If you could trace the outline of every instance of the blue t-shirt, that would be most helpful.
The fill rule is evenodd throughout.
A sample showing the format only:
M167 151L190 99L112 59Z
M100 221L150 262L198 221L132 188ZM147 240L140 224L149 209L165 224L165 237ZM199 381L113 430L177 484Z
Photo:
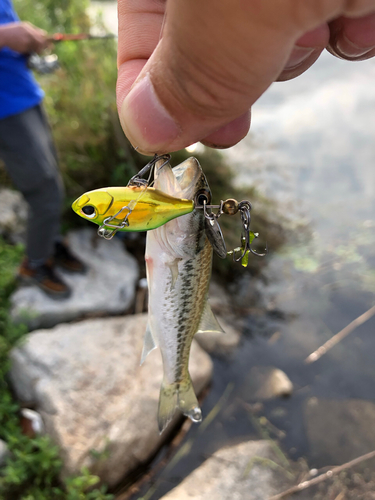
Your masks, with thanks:
M34 79L32 74L27 65L27 57L4 46L0 51L0 119L20 113L40 103L44 95L43 92ZM0 25L20 21L12 5L11 0L0 0Z

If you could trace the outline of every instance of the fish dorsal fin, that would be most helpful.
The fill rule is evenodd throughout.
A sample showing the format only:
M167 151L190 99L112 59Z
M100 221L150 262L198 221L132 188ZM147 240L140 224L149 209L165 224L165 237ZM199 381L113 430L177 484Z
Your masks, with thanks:
M211 309L211 308L207 301L200 321L199 327L197 332L208 332L225 333L224 331L218 322L214 314Z
M146 358L149 353L154 350L157 346L153 338L151 330L149 323L147 323L146 331L144 337L143 348L142 352L140 365L142 365Z
M155 179L154 187L172 196L176 196L180 191L180 187L169 163L165 164L164 160L159 160L155 167L155 171L154 175Z

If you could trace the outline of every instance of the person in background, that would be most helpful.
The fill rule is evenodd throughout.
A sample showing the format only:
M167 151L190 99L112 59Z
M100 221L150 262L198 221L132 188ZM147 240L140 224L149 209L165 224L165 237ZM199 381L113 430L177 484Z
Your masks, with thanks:
M50 128L42 106L43 92L34 79L27 66L28 53L41 53L49 44L46 33L31 24L19 21L10 0L1 0L0 5L0 159L4 161L6 169L15 187L21 191L29 206L26 245L26 255L19 270L19 278L23 282L36 284L53 298L67 298L71 292L68 286L55 272L55 266L60 265L71 272L84 272L84 266L70 251L60 235L60 221L64 191Z

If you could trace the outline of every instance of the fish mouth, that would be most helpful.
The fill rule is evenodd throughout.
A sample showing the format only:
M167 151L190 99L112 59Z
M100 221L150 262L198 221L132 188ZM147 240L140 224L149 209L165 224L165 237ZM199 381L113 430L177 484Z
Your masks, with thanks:
M205 190L209 194L209 198L211 198L211 194L209 185L198 160L194 157L190 157L179 165L173 168L173 172L183 194L184 198L191 199L195 199L197 192Z

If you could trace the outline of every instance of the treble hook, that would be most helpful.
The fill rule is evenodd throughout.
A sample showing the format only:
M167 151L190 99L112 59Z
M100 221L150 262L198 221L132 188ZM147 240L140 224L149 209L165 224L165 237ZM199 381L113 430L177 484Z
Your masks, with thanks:
M259 253L252 249L251 245L250 234L251 212L252 206L249 201L241 201L238 205L238 210L240 211L241 219L244 231L244 234L241 239L241 250L243 247L243 252L239 258L235 258L235 254L233 251L233 258L235 262L241 261L245 256L248 251L254 255L261 257L264 257L268 252L268 245L266 245L265 253ZM256 237L258 235L253 235Z

